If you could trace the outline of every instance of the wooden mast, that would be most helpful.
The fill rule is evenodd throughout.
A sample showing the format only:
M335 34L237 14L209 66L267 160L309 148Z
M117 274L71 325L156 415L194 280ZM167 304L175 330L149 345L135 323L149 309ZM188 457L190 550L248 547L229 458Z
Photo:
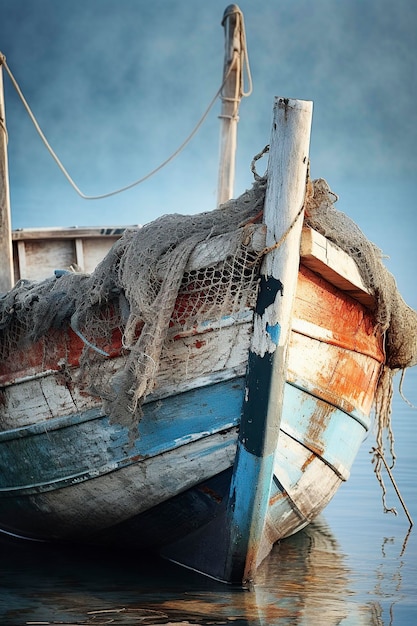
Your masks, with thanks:
M5 115L5 109L3 83L2 56L0 52L0 254L1 258L0 267L0 294L11 289L14 283L11 229L10 200L8 170L7 147L7 135Z
M222 105L220 117L221 121L220 138L220 147L217 206L229 200L233 195L233 191L235 172L235 158L237 138L238 111L242 93L241 77L242 73L242 26L241 11L237 5L233 4L228 6L225 10L222 22L225 32L225 51L223 77L224 84L221 95Z

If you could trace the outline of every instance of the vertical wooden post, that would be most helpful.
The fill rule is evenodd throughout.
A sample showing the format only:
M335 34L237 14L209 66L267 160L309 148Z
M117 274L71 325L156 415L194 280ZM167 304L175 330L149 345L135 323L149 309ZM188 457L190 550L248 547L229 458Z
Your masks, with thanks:
M7 136L5 114L5 109L3 83L3 75L0 55L0 258L0 293L7 292L14 284L11 230L10 201L8 170L7 147Z
M259 564L273 547L266 531L269 503L283 404L284 389L287 376L287 355L293 304L298 278L301 233L303 218L312 112L312 102L276 98L275 103L268 169L268 181L264 209L264 221L267 227L267 252L262 266L260 286L254 316L254 326L246 376L246 387L235 460L227 505L215 519L179 541L163 549L163 556L192 569L221 580L241 584L252 579Z
M242 39L241 30L240 9L235 5L229 5L225 10L222 22L225 30L225 52L223 78L225 82L221 95L222 101L222 107L220 116L221 122L217 206L229 200L233 195L235 171L235 156L236 150L238 114L241 97L241 72L242 54L241 43Z
M261 271L261 279L254 319L254 328L248 363L246 389L236 457L229 497L229 518L230 530L229 553L226 560L225 578L232 581L251 580L258 565L272 547L265 531L274 466L275 453L278 442L287 370L287 355L293 304L298 279L299 255L307 172L312 110L312 102L276 98L270 147L267 190L264 208L264 221L267 226L267 252Z

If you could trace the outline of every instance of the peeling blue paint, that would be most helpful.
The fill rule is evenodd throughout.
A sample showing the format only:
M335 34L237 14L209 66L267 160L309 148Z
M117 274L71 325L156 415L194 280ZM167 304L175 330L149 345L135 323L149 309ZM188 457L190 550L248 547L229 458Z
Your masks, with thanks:
M255 509L260 517L265 520L269 504L270 482L273 474L274 454L267 456L259 457L247 451L240 441L238 445L236 462L240 470L233 474L230 490L229 509L230 535L231 541L228 574L231 580L238 581L241 577L245 564L249 542L251 534L252 519L247 512ZM259 489L253 489L254 485L258 485Z
M143 406L143 415L139 423L137 436L127 456L124 449L129 436L128 429L115 423L109 424L108 417L95 410L86 411L84 415L76 414L3 433L0 441L7 439L7 445L0 446L0 493L23 490L42 486L43 490L56 489L61 482L88 479L135 463L139 460L151 457L185 445L191 441L233 428L239 424L245 384L245 378L239 377L149 403Z
M266 326L266 330L269 335L272 342L276 345L278 345L281 329L281 325L277 323L273 325L267 324Z

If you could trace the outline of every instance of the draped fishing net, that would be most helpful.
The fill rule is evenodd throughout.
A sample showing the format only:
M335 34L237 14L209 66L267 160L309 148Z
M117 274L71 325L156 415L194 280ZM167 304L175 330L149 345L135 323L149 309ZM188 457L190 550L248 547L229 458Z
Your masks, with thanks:
M375 317L380 330L384 333L386 360L381 372L374 402L376 431L376 446L373 457L374 470L382 489L382 499L385 512L397 512L386 505L386 490L382 476L382 467L384 463L385 440L388 441L393 467L396 458L394 447L394 435L391 422L391 410L393 394L393 378L395 373L417 364L417 313L406 304L398 291L394 277L385 267L381 250L368 240L356 224L347 216L333 206L338 197L332 192L324 179L314 180L314 194L306 208L305 222L349 254L355 261L365 285L375 299Z
M253 307L263 250L250 246L253 223L261 218L267 179L257 176L253 187L237 199L228 201L218 210L196 215L166 215L137 230L127 230L91 275L69 273L37 283L21 280L11 291L0 298L0 361L8 360L20 346L43 339L45 358L51 360L55 330L70 326L85 342L78 382L89 392L101 398L110 417L119 423L129 425L140 417L140 401L153 390L161 355L168 340L169 330L176 326L191 329L206 319L217 319ZM394 279L384 266L381 253L349 218L333 206L337 198L322 178L309 183L306 199L306 223L324 235L355 259L364 283L376 299L375 315L380 331L385 334L386 363L377 392L376 409L381 428L389 427L392 390L392 372L417 364L417 313L406 305L399 294ZM207 259L192 267L189 263L197 245L224 235L221 246L229 245L224 262L217 262ZM122 335L124 366L117 373L100 369L115 332Z
M88 391L96 393L104 400L109 416L119 423L128 425L134 421L139 401L152 391L163 347L170 328L180 324L183 330L208 319L220 319L225 315L253 307L261 257L250 246L253 218L262 211L266 181L262 180L236 200L225 203L221 209L197 215L166 215L137 230L127 230L90 276L70 273L38 283L19 282L14 289L0 299L0 359L5 360L22 343L46 339L45 353L51 350L52 342L47 342L52 330L68 325L83 338L85 345L81 366L81 382ZM209 259L199 267L187 269L187 264L198 243L205 242L221 235L227 236L228 252L224 261L214 263ZM96 374L116 330L121 332L126 361L122 370L107 380ZM181 305L181 298L185 303L186 311Z
M346 215L335 208L334 204L338 198L330 189L325 179L319 179L314 182L314 194L306 208L306 215L305 222L339 247L355 260L364 283L376 300L375 311L376 320L382 332L386 332L385 348L386 348L387 365L391 370L402 369L417 364L417 313L406 304L398 291L394 277L385 267L381 250L368 240L356 224Z
M309 225L346 252L355 260L364 283L375 299L375 317L381 332L385 334L386 363L379 382L376 399L376 410L384 427L388 427L392 394L392 377L395 372L417 364L417 313L406 304L398 291L394 277L385 267L381 250L368 240L356 224L347 216L335 208L334 203L339 198L331 191L325 179L314 180L314 194L306 208L305 223Z

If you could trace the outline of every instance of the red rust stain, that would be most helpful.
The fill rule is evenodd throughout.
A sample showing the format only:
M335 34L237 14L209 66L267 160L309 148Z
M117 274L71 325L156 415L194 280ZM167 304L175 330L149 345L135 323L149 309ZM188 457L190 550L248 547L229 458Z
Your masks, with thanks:
M129 462L133 462L134 463L142 461L145 457L142 455L136 455L129 457Z
M194 345L195 345L196 348L199 349L205 345L206 345L206 341L204 340L196 340Z
M51 330L47 337L43 337L36 342L22 348L14 350L9 356L0 363L0 384L11 382L21 377L35 375L46 370L59 371L66 367L78 367L85 345L81 338L70 328L62 330ZM111 359L123 354L121 330L116 326L112 331L110 341L100 338L94 339L93 343L108 354ZM141 329L137 329L139 335Z
M349 412L357 409L368 415L371 409L379 376L381 365L378 361L367 355L326 344L295 332L291 336L289 380L299 378L307 380L312 394ZM310 363L306 366L294 363L294 369L291 369L291 354L308 353L312 350L316 351L323 361L324 365Z
M309 455L309 456L304 463L301 468L302 472L304 472L309 465L313 462L316 457L316 454L313 453Z
M174 338L172 339L177 340L184 338L184 336L198 334L197 326L195 323L191 328L187 330L186 335L185 335L181 332L180 332L172 337ZM172 322L170 322L170 326L172 326L175 324Z
M309 426L305 435L305 440L311 450L319 456L323 455L325 448L322 439L323 434L326 430L334 412L334 407L330 407L326 404L318 401L314 413L309 421Z
M269 503L271 506L279 501L284 500L288 495L286 491L281 492L280 490L279 492L270 498Z
M206 486L202 486L197 489L200 491L208 495L215 501L218 503L221 503L223 499L219 494L212 489Z

